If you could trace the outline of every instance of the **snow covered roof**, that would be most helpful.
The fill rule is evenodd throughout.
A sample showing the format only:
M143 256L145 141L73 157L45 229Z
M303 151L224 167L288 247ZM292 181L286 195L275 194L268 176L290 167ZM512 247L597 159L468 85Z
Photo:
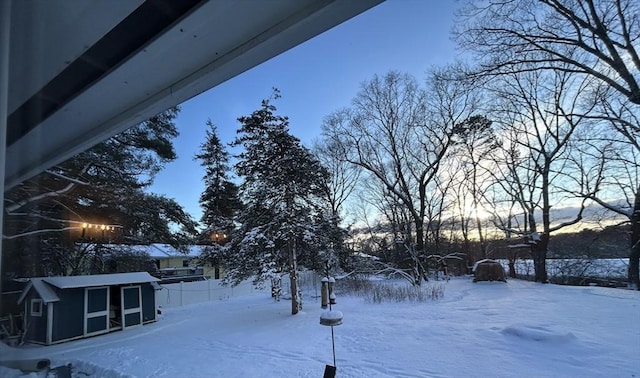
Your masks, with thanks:
M129 249L138 252L144 252L155 258L180 257L199 257L203 246L195 245L187 246L187 250L186 253L173 247L169 244L155 243L154 244L142 245L130 245L108 244L102 244L102 247L118 249L118 248ZM97 245L92 243L90 244L82 244L83 248L90 250L97 247Z
M161 281L146 272L135 272L131 273L102 274L98 275L72 276L46 277L34 277L29 279L29 282L22 292L17 303L22 303L32 288L37 292L39 296L45 303L56 302L60 300L52 286L62 289L126 284L137 283L151 283L156 290L161 288L156 282Z
M72 276L43 277L39 278L41 280L51 285L61 289L115 285L134 283L143 283L160 281L158 279L152 276L147 272L135 272L131 273L102 274L96 275Z
M45 303L56 302L60 300L54 290L48 285L44 282L42 278L31 278L29 282L22 292L18 300L18 303L22 303L31 288L35 289L39 296Z
M189 246L188 247L187 253L182 252L167 244L152 244L148 245L142 245L130 246L137 251L144 252L148 253L151 257L156 258L179 257L199 257L202 247L197 245Z
M478 265L483 264L499 264L499 262L495 260L491 259L483 259L475 262L473 266L472 271L476 272L475 271Z

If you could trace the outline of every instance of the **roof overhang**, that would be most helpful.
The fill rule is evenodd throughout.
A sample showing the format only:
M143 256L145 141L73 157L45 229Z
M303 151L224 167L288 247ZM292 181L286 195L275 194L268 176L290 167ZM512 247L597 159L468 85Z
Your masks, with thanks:
M60 289L67 289L95 287L149 283L156 289L161 287L157 284L160 280L152 276L147 272L133 272L129 273L100 274L96 275L72 276L34 277L30 278L28 283L18 300L18 303L22 303L31 289L34 289L45 303L60 301L60 299L52 287Z
M9 84L5 186L9 188L170 107L181 103L313 37L383 1L379 0L244 0L240 1L218 0L131 0L125 1L99 0L24 0L11 2L10 31Z
M152 276L147 272L132 272L130 273L120 273L104 274L77 276L62 276L44 277L38 278L41 280L52 286L62 289L80 288L91 287L145 283L158 282L160 280Z

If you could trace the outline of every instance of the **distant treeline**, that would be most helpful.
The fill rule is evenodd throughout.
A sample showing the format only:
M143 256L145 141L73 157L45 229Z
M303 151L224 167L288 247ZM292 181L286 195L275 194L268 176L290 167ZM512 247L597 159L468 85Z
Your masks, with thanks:
M628 258L629 244L629 234L630 230L628 226L610 226L600 230L585 229L579 232L573 233L557 233L550 239L549 246L549 258ZM489 253L491 258L508 258L510 254L517 253L519 258L526 258L529 251L528 248L512 248L508 246L519 243L518 239L513 239L494 240L491 244Z

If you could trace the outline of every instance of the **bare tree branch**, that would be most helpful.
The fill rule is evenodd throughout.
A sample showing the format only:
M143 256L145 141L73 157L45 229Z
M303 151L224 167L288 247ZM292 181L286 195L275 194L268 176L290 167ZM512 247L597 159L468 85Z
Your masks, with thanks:
M45 192L5 206L5 211L10 214L19 209L31 203L40 201L44 199L53 197L57 197L70 191L74 189L78 185L85 185L88 183L80 181L76 179L72 179L60 174L54 174L56 177L64 179L70 182L64 187L58 190L53 191ZM79 176L87 172L87 171L93 164L86 164L80 172ZM53 174L51 171L47 171L47 173Z

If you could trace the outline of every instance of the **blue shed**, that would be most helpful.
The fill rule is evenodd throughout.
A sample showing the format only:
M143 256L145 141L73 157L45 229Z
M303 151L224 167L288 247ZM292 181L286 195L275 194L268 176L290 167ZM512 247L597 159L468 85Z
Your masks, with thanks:
M155 290L159 289L158 279L145 272L56 277L31 277L17 303L24 304L25 340L48 345L110 332L148 323L156 320Z

